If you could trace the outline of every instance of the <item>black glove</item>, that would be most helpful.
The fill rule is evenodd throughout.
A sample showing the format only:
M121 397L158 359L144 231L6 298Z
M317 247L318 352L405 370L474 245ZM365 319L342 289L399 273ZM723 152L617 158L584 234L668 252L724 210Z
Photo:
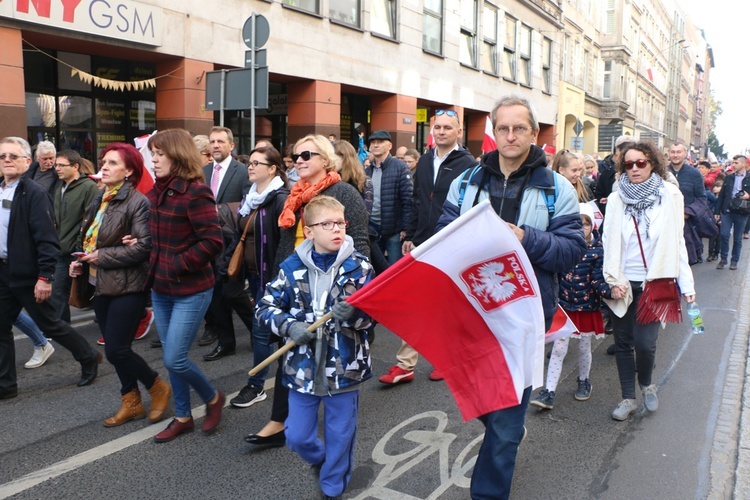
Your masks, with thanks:
M331 306L331 311L333 318L340 321L344 321L350 318L355 314L356 308L345 301L340 301Z
M316 332L311 332L307 330L309 324L304 322L299 321L295 321L290 324L288 328L287 332L290 338L294 341L296 345L303 345L308 343L316 337Z

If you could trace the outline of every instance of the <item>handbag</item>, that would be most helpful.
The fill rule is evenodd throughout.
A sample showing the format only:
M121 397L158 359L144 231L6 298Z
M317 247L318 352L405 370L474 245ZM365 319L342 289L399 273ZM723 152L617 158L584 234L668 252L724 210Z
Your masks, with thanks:
M663 324L668 322L677 323L682 321L680 294L676 278L659 278L644 282L643 291L636 312L636 323L641 324L646 324L658 321ZM636 219L633 215L635 228L644 267L647 271L647 266Z
M91 306L92 301L95 291L94 286L89 283L89 269L88 265L82 265L82 274L72 280L68 304L71 306L81 309L87 308Z
M732 213L743 215L750 215L750 200L746 200L738 197L734 197L730 200L729 211ZM744 191L741 192L744 193Z
M243 264L244 258L244 245L248 229L250 225L254 220L254 216L257 211L257 209L251 213L238 243L233 252L228 265L227 276L232 279L236 278L239 274Z

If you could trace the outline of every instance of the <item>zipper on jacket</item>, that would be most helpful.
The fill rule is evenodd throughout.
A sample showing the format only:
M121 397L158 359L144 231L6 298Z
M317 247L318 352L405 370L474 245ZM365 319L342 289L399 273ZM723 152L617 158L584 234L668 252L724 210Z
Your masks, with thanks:
M498 214L502 217L503 209L505 198L506 191L508 183L508 179L509 178L505 177L503 183L503 188L501 201L500 205L500 209ZM490 191L488 185L488 195Z

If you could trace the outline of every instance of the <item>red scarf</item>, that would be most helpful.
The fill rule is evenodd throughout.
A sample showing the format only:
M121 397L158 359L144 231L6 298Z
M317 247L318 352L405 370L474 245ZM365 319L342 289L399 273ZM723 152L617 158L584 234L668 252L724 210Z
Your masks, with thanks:
M324 190L340 181L341 177L336 171L332 170L327 173L325 177L313 185L302 179L295 184L286 200L282 211L278 220L279 226L283 229L288 229L294 227L297 221L295 214L314 197Z

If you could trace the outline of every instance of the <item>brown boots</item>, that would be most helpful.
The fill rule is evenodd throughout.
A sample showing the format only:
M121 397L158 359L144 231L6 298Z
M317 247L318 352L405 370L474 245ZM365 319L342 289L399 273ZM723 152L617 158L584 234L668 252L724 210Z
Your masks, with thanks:
M107 427L113 427L121 425L129 421L141 419L146 416L146 412L142 402L140 393L138 389L133 389L132 391L122 396L122 405L116 415L105 420L103 424ZM157 376L152 386L148 391L151 398L151 407L148 417L149 423L155 423L163 419L172 393L170 385Z
M132 391L122 396L122 405L116 415L105 420L103 424L107 427L113 427L121 425L129 421L144 418L146 414L145 410L142 404L140 393L137 388L132 390Z
M151 408L148 417L149 423L155 423L163 419L172 393L170 385L164 382L161 378L157 376L152 386L148 391L151 398Z

